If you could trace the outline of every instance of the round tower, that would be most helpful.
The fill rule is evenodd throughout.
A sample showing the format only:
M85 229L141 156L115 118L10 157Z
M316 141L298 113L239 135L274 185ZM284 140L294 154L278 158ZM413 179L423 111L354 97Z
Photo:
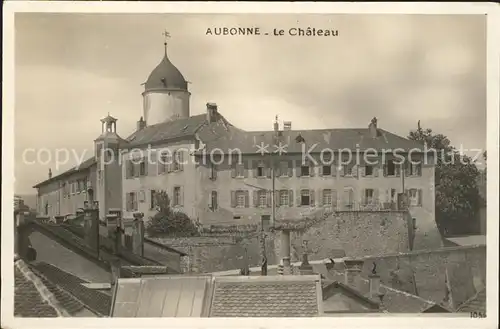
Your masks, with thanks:
M145 122L148 126L181 118L185 118L189 117L189 106L190 92L188 91L187 82L181 73L170 61L167 54L167 44L165 41L165 53L162 60L151 73L145 83L145 90L143 93L143 109Z

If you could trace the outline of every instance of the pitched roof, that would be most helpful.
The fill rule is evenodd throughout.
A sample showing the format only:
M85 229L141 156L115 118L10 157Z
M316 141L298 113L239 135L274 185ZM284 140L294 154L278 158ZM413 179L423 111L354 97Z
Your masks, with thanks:
M97 290L88 288L83 285L88 282L76 276L54 266L43 262L37 262L30 265L30 266L45 276L49 280L70 293L89 309L95 313L102 316L108 316L109 314L111 303L111 296Z
M465 302L457 308L457 312L481 312L484 314L486 311L486 288L484 288L481 290L474 296L470 299Z
M74 167L58 175L54 176L51 178L43 181L33 186L33 188L37 188L47 184L58 180L66 176L88 169L93 166L96 162L96 158L95 157L91 157Z
M178 138L192 137L194 138L195 134L202 125L206 124L206 115L203 114L197 115L186 118L181 118L149 126L135 132L127 138L130 143L126 146L130 148L148 144L152 144Z
M314 146L310 153L318 153L324 149L336 151L344 149L353 150L357 148L362 151L368 149L385 150L400 148L406 150L414 148L421 149L423 148L421 144L396 135L385 130L379 129L379 136L375 138L371 138L368 127L359 129L349 128L343 129L292 130L280 132L279 142L286 145L286 153L298 153L302 152L303 144L296 141L299 136L303 138L307 150ZM237 149L243 154L254 154L258 151L257 145L271 145L267 150L271 152L275 151L272 145L276 144L274 131L246 131L230 125L215 127L211 126L201 128L198 134L201 139L206 145L206 150L220 149L227 151Z
M210 302L210 290L212 283L210 276L153 276L131 279L118 279L117 286L113 299L114 301L111 312L111 317L201 317L207 315L207 308Z
M83 304L68 293L42 276L38 275L22 260L18 258L14 264L15 285L14 286L14 312L15 316L28 317L62 317L71 316L83 308Z
M379 310L379 302L372 299L362 293L353 287L338 281L334 281L322 280L323 300L325 300L334 295L337 291L341 291L345 294L354 298L360 303L366 305L369 309Z
M321 301L321 290L317 284L320 280L319 276L251 276L217 277L215 281L214 295L210 312L210 317L314 317L320 315L320 306L318 302L318 295Z

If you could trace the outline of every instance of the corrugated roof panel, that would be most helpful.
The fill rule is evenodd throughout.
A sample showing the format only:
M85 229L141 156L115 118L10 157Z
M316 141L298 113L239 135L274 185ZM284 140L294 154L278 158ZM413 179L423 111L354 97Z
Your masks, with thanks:
M195 277L173 276L152 276L139 279L120 279L116 295L113 317L202 317L208 294L207 287L211 279L211 276Z

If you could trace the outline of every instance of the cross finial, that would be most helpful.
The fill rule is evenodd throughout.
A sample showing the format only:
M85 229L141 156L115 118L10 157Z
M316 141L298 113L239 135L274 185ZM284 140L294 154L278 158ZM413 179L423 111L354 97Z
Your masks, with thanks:
M170 38L170 35L168 31L167 30L163 30L165 31L161 34L164 36L164 44L166 48L167 45L167 39Z
M277 123L278 119L278 115L275 116L275 120Z

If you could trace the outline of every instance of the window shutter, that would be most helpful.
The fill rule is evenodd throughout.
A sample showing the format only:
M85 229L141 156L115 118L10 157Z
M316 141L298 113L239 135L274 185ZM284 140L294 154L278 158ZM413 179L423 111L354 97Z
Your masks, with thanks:
M403 165L404 171L404 173L406 177L410 176L411 163L410 163L409 159L405 159L405 161Z
M418 163L416 166L416 172L417 176L421 176L422 174L422 163Z
M332 198L332 207L336 208L338 203L337 197L338 199L337 192L336 190L332 190L331 194Z
M362 193L361 200L362 205L366 205L367 204L366 189L362 189L361 192Z
M209 196L208 199L209 197L208 203L208 207L210 210L214 210L213 197L213 192L214 191L210 192Z
M259 205L259 195L258 190L253 190L253 199L254 207L258 207Z
M272 191L266 191L267 206L269 209L272 205Z
M352 176L354 177L358 177L358 165L354 165L352 168Z
M183 150L179 150L178 152L179 164L179 170L183 171L184 167L184 152Z
M320 165L318 169L318 176L323 176L323 165Z
M296 160L296 175L297 177L301 177L301 160Z
M236 177L236 172L237 164L234 164L231 169L231 177L234 178ZM214 166L212 163L212 167Z
M142 160L144 163L144 176L148 176L148 172L149 162L147 157L146 157Z
M235 208L237 204L236 201L236 191L232 191L230 192L231 194L231 207L234 208Z
M245 194L245 207L248 208L249 206L249 192L247 189L244 194Z
M324 190L319 190L320 196L319 194L318 203L319 206L323 206L323 202L325 197L325 191L327 190L322 189Z
M288 193L289 193L288 198L289 196L289 207L293 207L294 203L293 190L289 190Z
M259 161L254 161L256 160L252 161L253 167L253 177L258 177L258 171L259 165Z
M314 177L315 175L315 166L312 162L309 166L309 175L310 177Z
M315 206L315 190L310 190L309 195L310 193L310 206Z
M406 196L408 201L409 201L410 194L409 193L409 189L405 189L405 192L404 192Z
M301 200L302 202L301 197L301 190L299 190L296 198L296 206L299 207L301 206Z
M248 176L248 171L249 165L248 161L242 160L243 162L243 175L246 179Z
M272 170L271 166L267 166L269 167L265 168L267 178L271 178L272 176Z
M275 193L275 205L276 207L280 207L281 205L280 195L280 191L278 190L276 190Z
M360 175L361 177L365 177L366 175L366 168L367 167L363 166L359 168L360 170Z
M288 176L291 177L293 176L293 161L288 161Z
M165 160L166 164L165 165L167 174L168 173L172 172L173 167L172 164L172 160L173 158L171 152L169 151L170 152L166 153Z
M339 171L339 176L342 177L346 176L345 175L345 166L347 165L341 165L338 167L340 172Z
M179 195L180 193L179 200L179 205L182 206L184 205L184 189L183 187L179 187Z
M158 153L156 158L157 160L156 164L157 170L158 175L162 174L166 171L165 170L163 162L162 154L160 153Z
M126 162L126 177L127 179L131 178L132 174L131 162L132 161L128 160Z
M401 171L401 169L402 165L401 164L397 165L399 164L395 164L395 173L396 177L400 177Z
M377 165L376 164L373 168L373 175L374 177L378 177L379 175L379 166Z
M374 189L373 199L373 203L375 204L379 204L379 191L378 189Z
M422 189L418 189L418 205L421 206L422 206Z
M385 178L388 174L388 171L387 164L384 164L383 167L383 175Z

